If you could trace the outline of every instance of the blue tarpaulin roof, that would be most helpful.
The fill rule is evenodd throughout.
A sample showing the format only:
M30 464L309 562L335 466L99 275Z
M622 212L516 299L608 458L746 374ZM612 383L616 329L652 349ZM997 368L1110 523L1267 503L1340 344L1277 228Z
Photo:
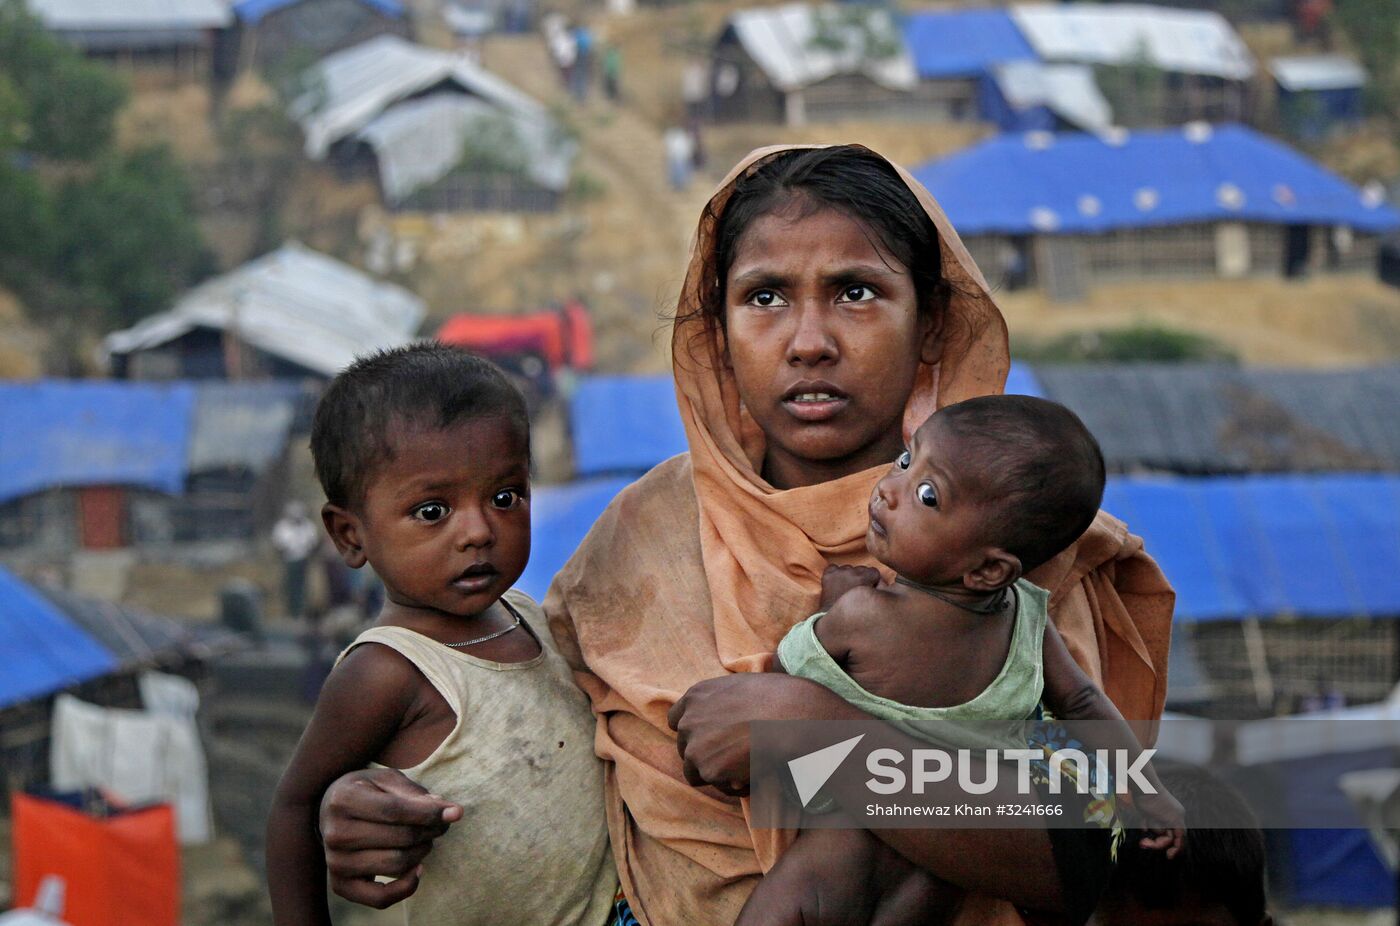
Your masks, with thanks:
M266 16L283 8L302 2L302 0L239 0L232 5L234 15L245 22L256 23ZM358 0L364 5L375 9L387 15L398 18L407 15L404 6L397 0Z
M1294 615L1302 617L1400 616L1400 475L1286 476L1179 479L1111 478L1103 506L1145 539L1147 551L1157 559L1177 593L1176 618L1191 621ZM530 564L519 585L538 598L614 496L631 481L626 478L604 478L536 490L531 501L535 541Z
M1095 233L1118 228L1219 221L1339 225L1380 233L1400 227L1400 214L1285 145L1238 125L1124 133L1111 140L1075 133L1000 136L919 168L914 174L938 200L961 234Z
M1283 475L1187 479L1111 478L1103 507L1126 522L1133 533L1141 535L1178 593L1176 617L1186 620L1235 619L1250 616L1348 617L1353 616L1400 617L1400 503L1400 475L1364 475L1322 476Z
M575 458L575 474L579 477L626 473L641 474L662 461L689 449L677 409L673 381L669 375L652 376L599 376L582 379L571 402L571 429ZM1034 374L1025 365L1013 364L1006 385L1006 393L1044 396Z
M677 409L674 385L670 375L658 376L608 376L590 377L581 381L571 402L571 427L575 456L575 474L582 477L607 474L644 472L659 462L689 449Z
M0 567L0 708L39 698L87 680L116 671L118 664L114 656L62 614L53 603Z
M4 435L5 447L0 456L0 502L55 486L112 484L139 485L170 493L182 492L187 469L187 456L196 391L187 384L164 385L100 382L39 381L31 383L0 383L0 435Z
M931 79L985 76L993 65L1015 61L1039 60L1036 54L1006 10L1002 9L974 9L955 11L924 11L907 14L904 19L904 34L920 79Z

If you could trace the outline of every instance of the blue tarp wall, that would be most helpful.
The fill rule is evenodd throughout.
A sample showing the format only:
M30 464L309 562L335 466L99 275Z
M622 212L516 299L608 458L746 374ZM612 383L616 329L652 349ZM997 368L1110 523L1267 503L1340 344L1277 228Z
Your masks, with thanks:
M1224 620L1292 614L1305 617L1400 616L1400 484L1400 474L1289 474L1201 478L1111 477L1103 506L1140 534L1177 589L1177 620ZM655 464L686 449L669 376L591 379L582 383L571 412L582 481L565 487L538 489L534 498L537 545L527 576L542 587L580 541L595 518L623 485ZM1005 389L1010 393L1044 395L1033 369L1014 364Z
M575 454L575 474L581 478L604 474L642 473L658 463L688 449L683 427L677 409L674 385L671 376L597 376L581 380L570 403L570 425Z
M196 393L193 386L97 382L40 381L31 383L0 382L0 439L5 443L0 458L0 503L51 487L111 484L138 485L173 494L183 491Z
M994 65L1015 61L1038 60L1038 57L1007 11L1003 9L911 12L904 17L904 37L919 76L922 80L985 77Z
M87 680L108 674L118 669L118 662L113 655L76 626L47 599L0 567L0 709L39 698Z
M237 18L247 23L256 23L266 16L303 0L240 0L232 4L232 11ZM400 18L406 15L405 7L397 0L359 0L362 4L389 16Z
M999 136L913 171L935 197L963 236L982 234L1098 233L1120 228L1217 221L1252 221L1281 224L1343 225L1378 234L1400 227L1400 213L1385 205L1365 202L1359 190L1287 146L1238 125L1215 126L1204 140L1193 140L1184 129L1132 132L1118 145L1084 134L1060 133L1044 148L1027 136ZM1222 193L1222 188L1238 190L1239 200Z
M1291 615L1302 617L1400 616L1400 474L1298 475L1203 478L1114 478L1109 481L1103 506L1145 539L1147 550L1156 558L1178 592L1176 619L1189 621Z
M1354 87L1326 90L1289 91L1280 87L1278 91L1278 108L1286 129L1301 138L1312 140L1324 137L1337 125L1358 122L1364 117L1362 88Z

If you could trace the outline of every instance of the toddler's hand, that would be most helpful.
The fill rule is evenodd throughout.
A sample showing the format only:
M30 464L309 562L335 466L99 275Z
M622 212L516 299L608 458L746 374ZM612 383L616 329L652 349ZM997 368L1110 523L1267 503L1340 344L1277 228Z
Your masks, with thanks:
M827 567L822 576L819 611L828 611L840 597L850 590L860 587L877 587L881 579L879 572L874 568L866 566L833 566Z
M1140 842L1140 846L1145 849L1166 850L1167 858L1175 858L1183 847L1185 835L1185 809L1171 794L1159 788L1158 794L1134 793L1134 805L1143 817L1143 827L1149 833Z

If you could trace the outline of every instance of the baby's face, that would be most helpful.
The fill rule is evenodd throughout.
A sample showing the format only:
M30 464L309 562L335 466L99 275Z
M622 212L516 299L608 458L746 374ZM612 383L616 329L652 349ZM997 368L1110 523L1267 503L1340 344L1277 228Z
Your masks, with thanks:
M384 583L388 597L398 604L461 617L480 613L513 585L525 568L530 548L528 445L524 436L506 418L471 419L442 429L401 427L391 438L393 456L375 469L367 483L360 520L364 554Z
M969 473L971 467L958 459L955 437L943 428L935 414L913 436L908 450L903 453L873 491L869 508L871 521L866 544L874 557L907 578L929 585L960 584L962 577L984 562L989 545L988 506L981 480Z

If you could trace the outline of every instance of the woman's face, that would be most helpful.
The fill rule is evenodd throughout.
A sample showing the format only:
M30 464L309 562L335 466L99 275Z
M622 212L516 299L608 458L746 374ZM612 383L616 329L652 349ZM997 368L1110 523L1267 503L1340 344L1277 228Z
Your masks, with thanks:
M934 338L933 325L919 317L914 283L907 269L876 244L877 236L847 214L827 208L808 214L790 206L754 219L739 238L725 281L726 353L743 403L768 438L763 476L777 488L816 484L888 462L903 450L901 420L923 352Z

